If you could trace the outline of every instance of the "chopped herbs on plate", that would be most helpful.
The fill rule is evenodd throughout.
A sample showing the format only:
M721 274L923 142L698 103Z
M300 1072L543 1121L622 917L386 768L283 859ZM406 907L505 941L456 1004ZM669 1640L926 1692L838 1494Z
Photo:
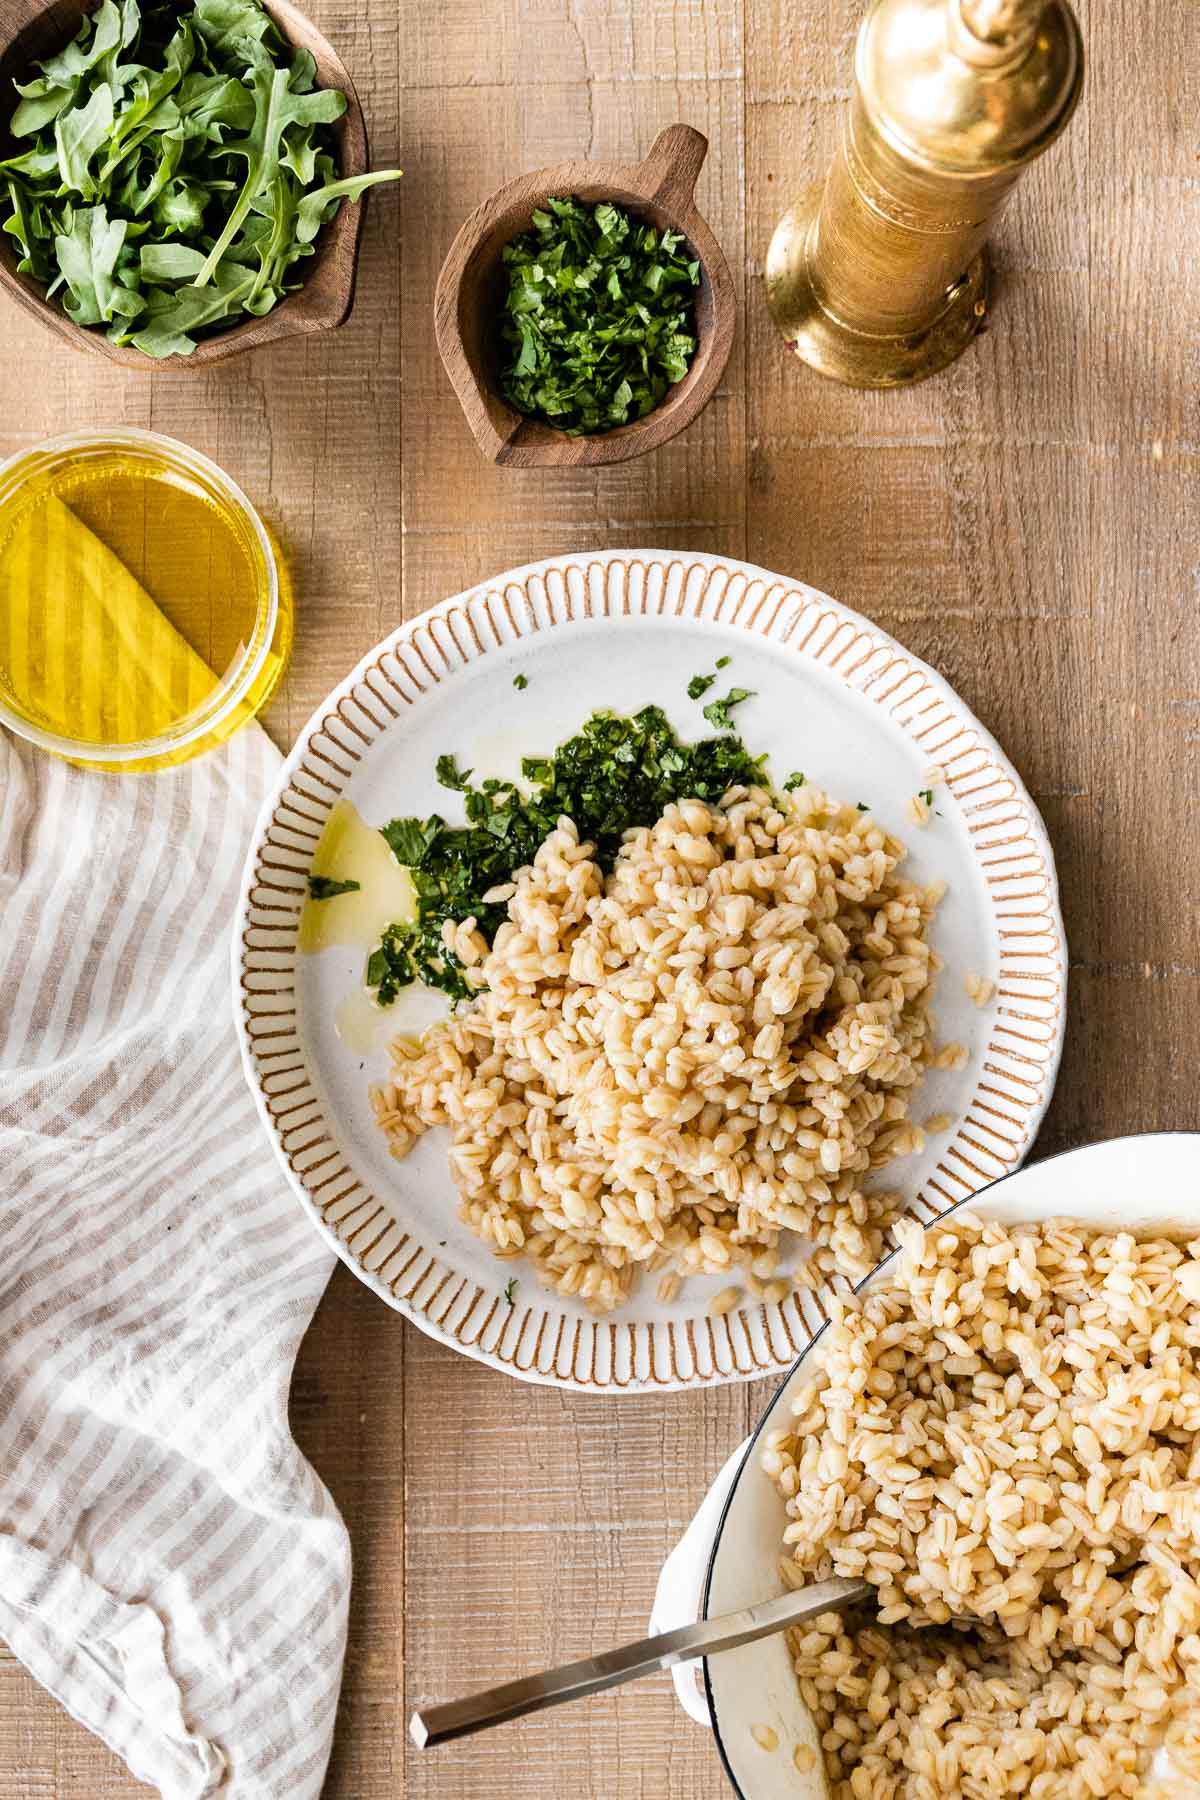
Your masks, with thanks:
M553 198L533 216L533 226L503 248L508 284L500 327L502 390L515 409L575 436L601 432L648 415L662 400L671 385L684 379L697 347L693 297L701 272L680 233L658 230L605 201L591 208L573 198Z
M513 679L513 687L518 690L523 690L528 687L528 677L522 673L518 673Z
M690 699L700 699L717 681L717 674L702 674L698 673L689 680L687 692ZM719 672L729 665L731 658L727 655L716 659L715 670ZM740 691L735 690L739 698L747 697L744 690ZM729 698L729 703L735 703L732 694Z
M752 691L734 686L723 698L709 703L703 709L703 716L715 728L726 731L732 729L731 709L752 696Z
M442 924L473 917L488 943L507 916L507 901L485 901L488 891L506 886L518 869L533 862L536 851L564 813L574 821L582 840L594 842L601 865L610 870L626 830L654 823L672 800L690 797L717 803L730 786L764 782L763 758L753 758L736 734L729 733L690 744L680 743L661 708L649 705L631 718L598 711L550 756L524 758L521 771L525 786L489 777L476 786L461 777L467 825L452 826L439 816L394 819L381 830L398 861L409 869L416 893L416 919L391 924L369 959L366 978L381 1005L390 1005L401 989L418 980L461 1002L474 994L461 962L443 941ZM439 780L444 765L458 775L454 757L443 757L438 764Z
M309 875L308 880L308 893L312 899L321 901L351 892L360 891L362 885L356 879L341 880L319 875Z
M806 785L806 775L800 771L793 771L786 779L783 784L783 790L788 793Z
M341 91L318 88L312 53L287 46L258 0L196 0L186 10L168 0L103 0L63 50L30 68L7 128L22 149L0 164L0 227L17 244L19 271L39 281L78 326L105 328L108 339L158 358L190 353L199 338L251 316L262 316L302 283L301 263L314 254L314 239L344 200L357 200L370 185L399 177L394 169L339 180L329 127L347 108Z
M437 758L435 766L436 778L442 786L455 790L462 790L466 788L472 771L459 772L455 757L451 754L443 754Z
M515 1277L509 1279L506 1284L504 1290L504 1300L508 1307L512 1308L515 1303L515 1299L517 1288L517 1281Z

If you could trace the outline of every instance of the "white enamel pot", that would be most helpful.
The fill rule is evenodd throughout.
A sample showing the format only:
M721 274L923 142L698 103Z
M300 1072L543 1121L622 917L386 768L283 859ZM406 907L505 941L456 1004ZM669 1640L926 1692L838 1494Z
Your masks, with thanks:
M696 1618L729 1612L775 1595L783 1589L777 1567L786 1517L783 1500L760 1466L760 1444L765 1434L790 1422L790 1396L808 1375L806 1364L821 1336L819 1332L795 1363L763 1415L753 1436L733 1454L714 1482L684 1538L663 1567L655 1603L652 1628L662 1631ZM1162 1230L1200 1234L1200 1133L1181 1132L1115 1139L1051 1157L1013 1173L962 1205L974 1213L1010 1223L1063 1216L1098 1229ZM800 1697L783 1634L674 1671L679 1699L691 1716L712 1727L725 1768L741 1800L828 1800L814 1723ZM818 1749L817 1767L809 1773L798 1772L792 1754L798 1743ZM751 1731L756 1724L770 1726L779 1740L774 1752L762 1749ZM892 1261L890 1256L867 1279L868 1287Z

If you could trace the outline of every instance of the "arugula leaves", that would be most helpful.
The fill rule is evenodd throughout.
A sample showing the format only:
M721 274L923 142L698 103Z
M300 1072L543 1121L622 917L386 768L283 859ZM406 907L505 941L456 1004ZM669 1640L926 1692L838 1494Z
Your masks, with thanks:
M273 40L273 30L269 18L253 0L196 0L194 11L195 26L213 53L235 54L248 43L259 43Z
M72 212L70 230L55 237L54 244L61 277L69 292L63 307L77 324L95 325L104 319L135 317L142 307L137 293L123 282L119 269L128 229L125 220L110 220L102 206Z
M293 70L276 67L268 51L261 44L243 40L243 47L250 60L250 72L256 110L247 136L226 143L224 154L245 159L248 168L240 191L195 281L195 286L207 286L237 236L256 197L273 189L280 171L284 134L292 125L310 132L313 126L333 123L346 109L345 95L333 90L314 92L292 90Z
M60 113L55 121L55 139L59 169L63 186L76 192L86 199L93 199L99 191L90 169L91 161L102 144L113 134L114 106L111 90L106 86L97 86L84 106Z
M341 198L356 202L369 187L398 178L399 171L383 170L337 180L329 179L321 186L302 195L297 206L296 237L301 244L311 244L322 225L336 213ZM333 164L318 156L316 160L318 173L324 164L332 172Z
M679 233L660 232L607 202L589 208L575 198L554 198L533 215L533 228L506 245L502 255L510 277L500 325L503 391L518 412L541 419L573 436L604 431L649 414L686 374L696 349L694 291L700 280L699 266Z
M344 94L315 87L316 65L306 49L290 53L258 0L196 0L185 14L174 0L103 0L67 45L15 86L19 97L8 126L21 149L0 164L0 227L18 246L18 268L58 294L69 317L156 357L190 353L199 336L269 311L298 286L318 233L345 200L356 201L370 185L399 178L397 169L340 179L328 128L346 109Z
M549 757L526 757L521 764L525 787L490 777L475 787L450 755L437 759L438 780L463 791L467 824L453 828L442 817L395 819L382 830L398 861L409 869L417 895L416 921L391 924L368 962L367 981L382 1006L390 1005L401 989L417 979L461 1002L474 994L461 961L444 945L441 926L473 916L488 943L507 916L507 903L484 900L489 890L508 883L517 869L529 863L562 814L570 816L583 839L594 842L601 865L611 869L625 830L655 822L670 801L690 796L716 803L732 785L764 782L763 758L752 758L737 735L728 734L689 745L680 743L660 707L648 706L629 719L606 711L592 714L579 732Z

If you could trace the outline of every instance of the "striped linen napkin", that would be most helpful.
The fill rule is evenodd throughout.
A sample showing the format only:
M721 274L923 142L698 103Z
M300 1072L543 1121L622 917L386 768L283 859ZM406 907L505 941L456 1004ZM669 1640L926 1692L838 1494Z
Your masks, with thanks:
M319 1794L330 1749L345 1644L350 1562L348 1537L332 1500L291 1439L286 1409L294 1357L333 1263L283 1183L241 1074L229 989L229 935L249 832L280 759L253 724L216 752L182 768L140 778L81 772L0 732L0 1634L37 1678L167 1800L306 1800Z

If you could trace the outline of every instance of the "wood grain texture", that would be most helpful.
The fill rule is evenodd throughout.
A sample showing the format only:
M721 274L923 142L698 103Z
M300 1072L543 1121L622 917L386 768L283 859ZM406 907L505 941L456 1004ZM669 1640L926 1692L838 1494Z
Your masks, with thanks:
M247 316L241 324L198 342L191 354L164 360L159 373L187 376L280 339L333 330L345 320L353 303L364 203L342 205L317 239L314 260L306 269L303 287L261 317ZM288 44L308 50L315 61L317 86L340 89L347 98L347 109L331 128L341 177L364 174L370 166L364 117L352 78L331 44L309 17L289 0L262 0ZM77 30L81 16L93 8L85 0L0 0L0 95L8 96L13 80L27 80L30 62L58 52ZM18 255L13 239L0 234L0 290L58 336L70 353L97 356L144 374L152 370L152 360L134 346L111 343L103 331L76 326L64 311L59 297L46 300L41 284L17 271ZM0 131L0 155L10 155L21 145Z
M951 372L907 393L852 393L805 374L777 347L760 297L761 259L789 192L824 165L847 91L859 0L312 0L311 12L355 76L377 159L405 166L404 192L378 192L363 235L356 310L337 336L282 343L184 383L66 355L45 329L6 306L0 316L0 445L6 452L86 420L122 420L172 432L218 459L260 503L289 550L300 602L297 654L267 723L285 745L327 690L393 623L483 576L558 550L655 543L742 555L828 588L936 664L1001 739L1043 808L1058 855L1072 959L1071 1012L1064 1072L1038 1147L1049 1151L1118 1132L1193 1124L1200 1043L1200 336L1200 11L1188 0L1113 0L1084 10L1090 85L1069 134L1023 182L995 241L1002 282L990 327ZM402 1737L406 1706L619 1641L643 1628L659 1565L715 1470L766 1401L761 1386L612 1403L516 1386L413 1333L339 1268L303 1349L293 1393L296 1431L345 1511L357 1555L352 1637L328 1800L719 1800L724 1782L707 1736L678 1713L664 1678L423 1758ZM456 230L477 203L521 172L573 157L632 161L679 118L711 140L697 196L747 304L728 368L711 405L681 436L647 459L596 469L501 469L481 459L439 361L430 321L436 275ZM144 1791L0 1651L0 1800L130 1800Z

